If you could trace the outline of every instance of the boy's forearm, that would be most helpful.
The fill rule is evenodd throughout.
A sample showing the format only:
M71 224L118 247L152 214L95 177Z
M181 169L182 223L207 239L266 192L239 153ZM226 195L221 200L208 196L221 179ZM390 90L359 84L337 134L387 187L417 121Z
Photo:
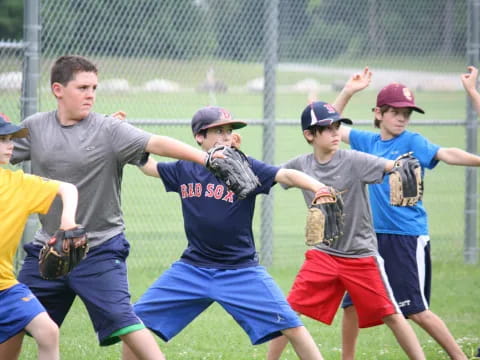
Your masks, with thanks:
M325 185L312 177L300 171L295 170L291 169L280 169L276 177L276 181L292 187L295 187L314 192L316 192Z
M480 166L480 157L474 154L470 153L458 148L441 148L437 153L436 158L450 165L470 166L474 166L476 167Z
M172 138L165 136L156 135L152 135L152 136L147 144L145 151L154 154L162 156L167 157L195 162L204 166L206 157L206 153L187 144Z
M355 92L350 91L344 88L340 92L337 97L332 104L332 105L339 114L341 114L344 110L349 101L354 94Z
M78 190L74 185L69 183L61 182L58 192L62 200L63 206L60 228L63 229L70 229L76 227L76 213L78 202Z
M337 112L341 114L348 102L354 94L364 89L369 86L372 77L372 73L367 66L363 70L363 71L353 74L347 82L337 97L332 105L333 105Z
M473 106L479 116L480 114L480 93L475 89L473 89L469 94L472 101Z
M153 158L149 157L147 161L143 166L139 166L139 168L145 175L155 177L159 177L159 174L157 168L157 163Z

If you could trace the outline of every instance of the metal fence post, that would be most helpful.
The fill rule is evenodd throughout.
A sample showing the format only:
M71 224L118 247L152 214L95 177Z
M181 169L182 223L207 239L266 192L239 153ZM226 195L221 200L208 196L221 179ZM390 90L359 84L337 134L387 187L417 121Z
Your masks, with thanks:
M476 264L478 260L477 231L477 207L478 203L477 186L478 171L477 168L467 167L466 172L465 212L465 228L464 251L464 261L468 264ZM480 39L480 26L479 22L480 10L480 0L470 0L468 3L467 14L468 18L467 37L467 56L468 64L478 67L479 61ZM467 108L466 131L467 151L476 154L478 146L477 147L478 115L474 110L472 104L471 99L467 97Z
M24 59L22 75L21 117L22 120L38 111L38 86L40 74L40 33L41 29L40 22L40 0L24 0ZM31 215L28 220L25 227L21 242L22 245L29 241L31 241L38 226L37 215ZM23 247L20 247L17 254L15 268L19 269L24 258ZM30 161L23 163L23 171L31 173Z
M265 46L264 77L263 114L263 161L269 164L274 164L275 134L275 107L276 85L277 50L278 28L278 0L268 0L264 2L265 8L264 42ZM274 202L273 193L269 196L263 197L261 211L261 256L262 264L267 267L271 265L273 261L273 220Z

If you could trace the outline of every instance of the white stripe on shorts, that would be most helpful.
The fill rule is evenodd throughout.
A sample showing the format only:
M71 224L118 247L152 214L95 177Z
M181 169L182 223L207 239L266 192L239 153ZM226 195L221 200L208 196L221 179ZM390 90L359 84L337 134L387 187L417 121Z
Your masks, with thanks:
M424 293L425 285L425 270L426 266L425 261L425 248L430 240L428 235L422 235L417 238L417 243L416 256L417 266L419 281L419 288L421 293L422 299L425 309L429 308L427 300L425 296L425 291Z
M389 297L394 305L396 313L402 314L402 312L396 300L385 270L384 261L384 260L380 255L376 255L375 257L377 264L379 270L384 284Z

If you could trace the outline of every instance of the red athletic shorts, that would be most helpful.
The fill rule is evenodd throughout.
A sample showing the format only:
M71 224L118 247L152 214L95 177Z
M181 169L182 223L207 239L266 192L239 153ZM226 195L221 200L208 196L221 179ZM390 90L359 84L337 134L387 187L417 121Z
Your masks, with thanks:
M330 255L318 250L308 250L305 255L305 261L297 275L287 300L295 311L329 325L331 324L346 290L349 292L356 309L358 316L360 329L382 324L382 318L395 313L401 313L395 300L384 270L383 258L374 256L359 258L349 258Z

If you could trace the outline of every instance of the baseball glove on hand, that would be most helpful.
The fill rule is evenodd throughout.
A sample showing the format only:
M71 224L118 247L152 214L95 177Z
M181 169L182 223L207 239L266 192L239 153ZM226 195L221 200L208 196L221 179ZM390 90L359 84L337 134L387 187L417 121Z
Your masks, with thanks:
M398 157L395 161L394 167L389 174L390 174L389 182L390 188L390 204L394 206L413 206L422 198L423 192L423 183L421 173L421 166L418 160L412 156L412 152L409 152Z
M306 231L306 245L313 246L321 243L330 246L343 235L344 218L343 205L341 194L331 187L323 187L315 194L315 198L312 202L307 214Z
M239 199L243 199L256 188L261 184L257 177L252 170L245 154L239 150L225 146L218 146L209 150L205 166L220 180L226 183L227 187L237 195ZM225 156L224 158L214 157L215 153L221 151Z
M39 255L39 266L41 276L45 279L55 279L69 273L86 255L88 251L88 246L85 229L81 226L77 226L76 228L65 230L60 229L56 231L47 244L44 245ZM76 244L81 243L81 246L76 246ZM73 240L77 238L77 242Z

